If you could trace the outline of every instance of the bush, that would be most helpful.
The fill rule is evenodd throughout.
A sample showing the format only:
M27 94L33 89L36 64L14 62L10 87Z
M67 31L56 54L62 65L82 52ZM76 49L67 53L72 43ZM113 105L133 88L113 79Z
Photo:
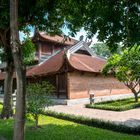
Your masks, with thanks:
M87 104L86 107L88 108L101 109L106 110L119 111L123 111L132 109L140 107L140 103L136 103L138 104L128 105L122 106L120 107L116 106L102 105L98 105L94 104L96 105L92 104L94 105Z
M54 91L54 87L48 82L42 81L44 82L38 83L29 84L27 87L27 113L30 113L34 119L36 123L36 127L38 127L38 122L39 114L40 114L45 111L45 107L49 106L52 103L49 97L52 92Z
M133 101L133 98L129 98L131 99L127 99L112 101L108 101L99 103L91 104L87 104L86 107L88 108L101 109L106 110L119 111L123 111L136 108L140 107L140 102L137 102L137 103Z

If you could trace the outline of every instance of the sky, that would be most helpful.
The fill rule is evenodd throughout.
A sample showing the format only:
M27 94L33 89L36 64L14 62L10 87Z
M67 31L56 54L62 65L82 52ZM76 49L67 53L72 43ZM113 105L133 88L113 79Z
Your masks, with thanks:
M86 39L86 34L87 34L85 30L82 28L78 33L77 31L77 35L74 37L70 37L75 39L78 40L79 40L80 36L83 35L84 37L83 41L84 40ZM92 44L94 44L98 42L98 39L96 38L96 34L92 39ZM68 29L63 29L63 31L67 36L69 31Z

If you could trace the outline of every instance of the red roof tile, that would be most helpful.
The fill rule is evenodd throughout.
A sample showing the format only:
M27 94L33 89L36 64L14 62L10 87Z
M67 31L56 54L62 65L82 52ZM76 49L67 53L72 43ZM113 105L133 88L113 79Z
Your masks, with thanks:
M67 59L70 65L75 69L80 71L95 72L93 73L101 72L102 69L106 62L105 60L95 56L91 57L91 56L81 54L77 54L75 53L70 55L70 59ZM64 62L64 51L62 51L53 56L52 57L41 64L27 70L27 74L26 72L27 77L37 76L41 76L46 75L52 73L58 72L62 66ZM3 80L5 78L5 74L4 73L0 73L0 80Z
M73 45L78 42L77 41L77 40L70 38L65 39L64 36L54 35L48 35L44 33L39 33L39 35L40 39L47 40L47 41L59 43L67 45Z
M49 73L53 73L59 71L60 67L61 68L63 64L64 51L62 51L57 54L53 56L52 57L41 64L36 66L29 70L28 70L26 75L29 77L34 76L35 76L39 75L37 76L46 75Z
M94 72L101 72L101 71L103 68L106 62L105 60L100 58L96 56L91 57L91 56L80 54L78 54L74 53L76 54L71 54L70 57L69 62L72 67L76 69L81 71Z

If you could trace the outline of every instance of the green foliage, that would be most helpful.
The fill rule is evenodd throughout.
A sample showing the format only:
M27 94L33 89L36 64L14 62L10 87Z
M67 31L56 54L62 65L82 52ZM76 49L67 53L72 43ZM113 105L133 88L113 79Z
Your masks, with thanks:
M6 28L7 30L7 26L8 27L10 23L9 24L10 15L9 17L10 9L9 5L10 6L9 4L9 0L0 0L0 29L4 30Z
M122 100L110 101L104 102L91 104L87 104L86 107L89 108L101 109L106 110L119 111L123 111L136 108L140 107L140 102L136 103L134 102L132 98L128 99L124 99Z
M32 115L36 122L36 128L38 125L38 118L40 114L44 112L45 108L46 107L50 105L51 105L52 102L51 101L49 97L54 90L54 87L49 83L44 81L40 83L36 83L30 84L27 86L27 113L30 113Z
M111 51L110 51L108 46L104 43L97 43L95 44L91 47L91 48L96 55L97 53L97 55L105 58L109 58L111 55Z
M107 63L104 68L102 72L103 72L104 75L107 75L108 73L112 73L112 71L114 75L116 68L118 64L121 60L121 55L117 54L115 54L113 55L108 59Z
M36 49L35 46L31 40L30 38L29 40L29 37L25 39L22 45L22 50L24 62L25 65L32 65L34 63L35 59L35 53ZM0 61L3 61L1 62L5 61L5 53L2 47L0 50Z
M23 56L24 62L26 65L30 65L34 62L35 58L35 53L36 49L35 46L31 40L32 39L26 39L23 44L22 46Z
M112 53L109 48L110 47L106 45L108 44L102 43L97 43L95 44L91 47L91 48L95 54L99 55L100 56L105 58L109 58L112 54ZM115 53L119 53L120 54L121 53L121 49L122 49L120 45L118 45L118 47L115 51Z
M124 82L125 85L134 93L135 97L135 101L137 101L138 97L137 97L140 92L140 46L135 46L130 49L126 49L122 54L116 54L112 56L109 58L107 63L103 70L103 74L107 75L107 74L112 72L116 78L120 81Z
M97 34L97 38L101 41L105 42L110 48L110 49L113 53L118 47L118 45L120 42L126 47L131 47L135 45L140 45L140 37L139 39L140 31L140 20L139 16L140 12L140 5L139 0L127 1L129 0L113 0L109 1L103 0L95 0L93 1L88 3L86 7L87 7L87 9L85 15L84 29L88 31L89 36L93 36L93 35Z

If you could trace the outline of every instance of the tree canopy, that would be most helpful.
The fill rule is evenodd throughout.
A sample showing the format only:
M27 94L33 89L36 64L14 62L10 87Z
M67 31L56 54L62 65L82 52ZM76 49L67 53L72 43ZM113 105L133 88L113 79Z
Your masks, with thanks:
M138 95L140 92L140 46L134 46L134 47L130 49L126 49L122 54L115 54L109 58L107 63L103 70L103 72L106 76L109 73L115 74L114 75L119 81L121 81L134 93L135 97L135 101L138 101Z
M108 46L104 43L97 43L92 46L91 47L91 48L96 55L97 53L97 55L102 57L107 58L111 56L111 53Z
M140 45L140 4L139 0L132 0L134 1L128 0L113 0L109 1L103 0L96 0L89 2L86 9L87 9L86 13L85 14L84 29L88 31L89 36L94 36L97 32L97 37L99 41L101 41L105 42L109 46L111 51L113 51L117 49L119 43L121 43L126 47L131 47L135 45Z

